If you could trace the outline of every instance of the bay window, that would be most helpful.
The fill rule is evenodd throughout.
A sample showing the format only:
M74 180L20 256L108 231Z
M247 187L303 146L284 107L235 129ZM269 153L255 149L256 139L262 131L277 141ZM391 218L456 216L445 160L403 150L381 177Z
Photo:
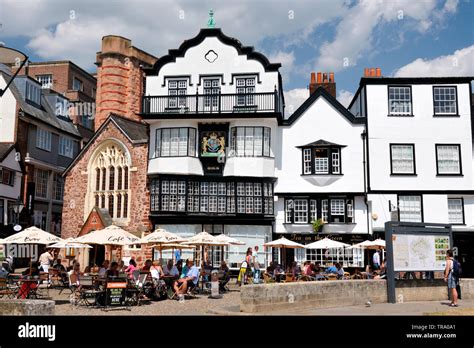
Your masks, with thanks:
M326 223L354 223L354 211L353 198L344 197L340 198L333 197L329 198L290 198L285 198L285 223L305 224L309 224L320 218Z
M270 155L270 136L271 132L269 127L257 127L243 126L241 127L231 127L231 149L234 155L238 157L262 157L260 156L269 157Z
M196 157L196 128L181 127L183 128L161 128L156 130L155 141L155 146L154 157Z
M329 144L323 141L319 141L312 144L309 144L302 147L302 160L303 164L302 173L304 175L342 175L341 166L341 148L342 146L334 144L331 146L319 146L318 143L322 143Z

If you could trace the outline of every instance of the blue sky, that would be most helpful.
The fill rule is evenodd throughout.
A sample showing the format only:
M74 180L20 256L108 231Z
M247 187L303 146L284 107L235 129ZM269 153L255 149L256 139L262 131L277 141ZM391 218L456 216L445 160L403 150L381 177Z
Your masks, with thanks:
M474 0L468 0L285 0L235 0L204 0L200 1L182 0L140 0L136 1L112 0L101 2L86 0L78 2L62 0L0 0L0 41L30 55L32 61L59 59L70 59L90 71L94 70L95 52L100 49L100 39L103 35L116 34L130 38L134 45L160 57L169 49L178 47L181 42L196 35L200 28L205 27L209 9L213 7L217 24L226 34L237 38L245 45L253 45L275 62L281 62L287 103L295 108L308 96L307 87L311 71L335 71L339 101L346 105L357 88L364 67L380 67L384 76L445 76L474 75Z

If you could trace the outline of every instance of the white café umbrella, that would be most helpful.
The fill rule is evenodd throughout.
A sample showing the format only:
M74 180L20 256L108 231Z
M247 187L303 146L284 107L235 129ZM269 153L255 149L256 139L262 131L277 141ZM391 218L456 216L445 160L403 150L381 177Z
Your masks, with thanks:
M303 245L289 240L284 237L282 237L278 239L264 244L264 246L268 247L277 248L281 248L283 253L287 253L284 251L288 248L294 249L299 248L305 248L305 246Z
M181 244L188 245L192 245L201 246L202 261L200 262L204 261L204 246L225 246L229 245L229 243L221 241L220 241L215 237L204 231L203 231L189 238L184 242Z
M306 245L306 249L337 249L351 246L348 244L332 240L326 237L326 238L322 239Z
M227 243L231 245L244 245L247 243L238 240L229 236L222 234L219 235L215 237L218 241Z
M112 225L100 230L96 230L75 239L75 241L80 243L89 244L112 246L118 246L122 247L126 245L140 244L140 238L116 225ZM94 264L96 260L97 248L95 248Z
M140 244L141 240L140 238L116 225L112 225L100 230L96 230L75 239L75 242L87 244L110 245L121 246L137 244Z
M176 234L167 231L163 229L156 229L155 231L146 236L141 239L141 244L154 244L151 248L157 248L160 252L160 259L162 259L162 250L164 250L163 245L169 243L179 243L187 240L186 239ZM171 249L173 248L168 248Z
M386 245L385 240L379 239L375 239L377 240L371 241L367 240L357 244L355 244L349 247L349 249L355 248L370 249L385 249Z
M3 240L3 244L39 244L46 245L58 242L65 241L57 236L42 230L34 226L31 227L27 228L22 231L12 235L8 237Z
M49 245L50 248L55 248L59 249L72 248L78 249L83 248L92 248L92 247L86 244L76 242L74 238L69 238L65 240L64 241L55 243L56 244Z

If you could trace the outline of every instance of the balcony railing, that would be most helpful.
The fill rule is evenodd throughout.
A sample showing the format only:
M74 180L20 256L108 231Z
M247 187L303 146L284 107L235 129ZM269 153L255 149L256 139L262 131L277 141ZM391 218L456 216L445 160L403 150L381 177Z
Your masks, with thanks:
M283 114L283 107L276 90L275 92L244 94L208 94L204 95L200 94L191 95L169 96L144 96L142 100L142 114L147 115L180 114L219 114L252 113L278 113Z

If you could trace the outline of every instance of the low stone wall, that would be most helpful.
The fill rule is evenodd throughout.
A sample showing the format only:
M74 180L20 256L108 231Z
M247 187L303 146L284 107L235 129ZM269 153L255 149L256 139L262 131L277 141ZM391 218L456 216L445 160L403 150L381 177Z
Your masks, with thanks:
M426 280L418 280L414 279L410 280L396 281L396 296L397 302L428 301L440 301L448 299L447 283L442 279ZM461 279L460 282L462 298L465 299L474 299L474 279Z
M299 282L291 283L281 283L250 285L241 287L241 311L254 313L275 310L282 310L300 307L305 307L310 306L314 308L323 308L362 305L369 300L373 303L380 303L387 302L386 280L361 280L341 281L336 281Z
M0 315L26 316L33 315L54 315L55 311L55 302L51 300L24 300L2 299L0 302Z
M267 312L274 310L285 310L293 308L302 308L306 307L319 308L341 307L359 305L363 305L369 300L373 303L387 303L387 285L385 280L339 280L337 281L324 281L246 285L241 288L241 311L250 313ZM447 286L443 280L410 280L396 281L396 299L401 302L422 301L440 301L448 299ZM461 279L462 299L474 299L474 279Z

